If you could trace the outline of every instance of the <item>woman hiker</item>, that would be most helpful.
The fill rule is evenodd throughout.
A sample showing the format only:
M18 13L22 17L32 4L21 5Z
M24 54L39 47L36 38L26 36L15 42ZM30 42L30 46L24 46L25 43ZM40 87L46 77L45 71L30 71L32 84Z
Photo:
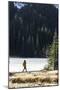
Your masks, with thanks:
M27 71L26 64L26 60L24 60L23 65L23 73L25 69L26 73Z

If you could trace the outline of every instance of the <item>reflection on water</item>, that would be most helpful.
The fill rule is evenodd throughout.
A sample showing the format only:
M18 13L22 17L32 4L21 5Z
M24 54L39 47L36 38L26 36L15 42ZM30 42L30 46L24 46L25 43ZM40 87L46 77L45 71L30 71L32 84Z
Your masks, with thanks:
M46 64L47 66L48 60L48 58L26 58L28 59L24 58L9 58L9 72L21 72L23 69L23 65L22 64L24 60L26 60L27 66L27 71L33 71L42 70L43 69Z

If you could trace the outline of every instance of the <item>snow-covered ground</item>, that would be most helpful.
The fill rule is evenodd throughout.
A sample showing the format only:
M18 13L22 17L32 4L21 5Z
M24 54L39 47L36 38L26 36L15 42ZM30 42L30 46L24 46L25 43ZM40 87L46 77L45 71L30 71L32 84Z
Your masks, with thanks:
M23 69L23 65L22 64L25 59L26 61L27 65L26 63L27 67L27 71L34 71L41 70L46 66L48 62L48 58L9 58L9 72L21 72Z

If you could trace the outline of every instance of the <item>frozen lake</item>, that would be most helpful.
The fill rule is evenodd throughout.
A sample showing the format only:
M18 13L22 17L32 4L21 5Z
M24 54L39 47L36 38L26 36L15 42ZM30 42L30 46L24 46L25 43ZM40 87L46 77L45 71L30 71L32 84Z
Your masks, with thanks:
M22 65L24 60L26 60L27 71L34 71L41 70L46 66L48 62L48 58L26 58L28 59L24 58L9 58L9 72L21 72L23 69L23 65Z

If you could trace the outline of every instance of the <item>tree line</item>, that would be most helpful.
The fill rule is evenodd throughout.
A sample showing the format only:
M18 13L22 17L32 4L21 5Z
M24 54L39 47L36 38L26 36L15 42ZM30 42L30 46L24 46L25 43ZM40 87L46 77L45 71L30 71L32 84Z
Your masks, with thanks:
M49 56L48 54L49 50L49 46L52 45L55 32L56 32L57 38L58 40L58 9L52 4L42 4L26 3L26 5L20 9L17 8L14 4L14 2L9 2L9 55L12 57L30 57L45 58ZM23 4L25 4L24 2Z

